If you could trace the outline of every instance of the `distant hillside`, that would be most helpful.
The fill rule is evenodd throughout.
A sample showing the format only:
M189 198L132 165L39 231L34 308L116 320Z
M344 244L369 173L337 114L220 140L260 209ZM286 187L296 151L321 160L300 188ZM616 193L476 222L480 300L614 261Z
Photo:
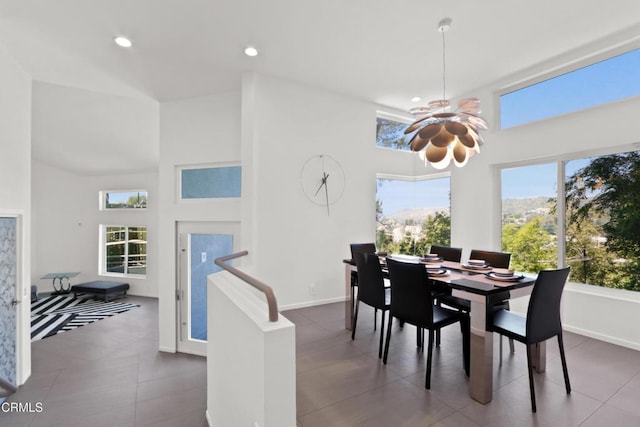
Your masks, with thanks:
M407 209L399 211L389 215L384 216L385 219L394 221L398 223L405 223L410 220L414 222L418 221L421 223L426 217L435 215L436 212L445 212L446 214L450 213L448 208L425 208L423 209Z
M528 198L516 198L504 199L502 202L502 210L503 214L522 214L533 211L537 209L551 207L553 203L549 201L550 197L544 196L538 196L540 197Z
M545 196L529 198L513 198L502 200L502 210L503 214L511 215L516 214L523 214L545 208L550 208L553 203L549 201L550 197ZM439 208L406 209L384 216L385 220L403 224L408 221L417 222L422 222L427 216L432 216L437 212L444 212L449 215L449 208L443 207Z

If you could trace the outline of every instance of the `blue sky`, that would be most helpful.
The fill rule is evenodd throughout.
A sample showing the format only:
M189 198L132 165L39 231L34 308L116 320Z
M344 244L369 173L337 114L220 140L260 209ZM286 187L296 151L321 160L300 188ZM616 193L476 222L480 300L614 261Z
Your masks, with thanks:
M449 178L440 178L411 182L413 181L387 180L378 180L377 195L378 199L383 201L383 215L388 215L407 208L429 208L442 207L449 208L450 204L449 200L450 184Z
M502 199L513 198L524 198L542 196L555 197L557 193L557 175L556 162L543 164L505 169L502 170ZM565 176L570 176L576 171L584 167L590 162L590 158L585 158L568 161L565 165Z
M506 128L570 112L576 111L640 94L640 80L637 75L640 68L640 48L539 83L501 96L500 100L501 108L501 127Z

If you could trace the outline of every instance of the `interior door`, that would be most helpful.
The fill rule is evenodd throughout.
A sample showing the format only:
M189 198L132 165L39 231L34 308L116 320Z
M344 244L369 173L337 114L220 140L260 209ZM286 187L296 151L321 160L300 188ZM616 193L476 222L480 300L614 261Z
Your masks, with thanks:
M12 217L0 217L0 378L8 381L12 384L16 384L16 365L17 305L16 291L17 287L17 243L16 239L17 231L17 219ZM4 390L0 390L1 395Z
M236 245L238 241L239 222L178 222L179 279L176 294L178 309L178 339L177 348L179 352L206 355L207 327L207 276L222 269L213 263L215 259L238 251Z

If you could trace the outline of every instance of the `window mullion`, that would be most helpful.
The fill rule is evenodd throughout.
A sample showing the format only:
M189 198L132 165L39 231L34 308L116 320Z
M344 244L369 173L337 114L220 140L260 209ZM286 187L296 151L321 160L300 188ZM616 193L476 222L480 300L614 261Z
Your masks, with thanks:
M565 162L560 160L557 164L557 200L556 204L557 208L557 264L560 268L564 268L566 265L566 258L565 254L566 250L566 207L565 184Z

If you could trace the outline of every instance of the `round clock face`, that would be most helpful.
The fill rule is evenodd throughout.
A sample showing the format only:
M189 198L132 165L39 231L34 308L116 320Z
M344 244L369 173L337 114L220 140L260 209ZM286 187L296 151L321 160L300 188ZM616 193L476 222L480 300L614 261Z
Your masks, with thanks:
M327 213L329 213L329 206L333 204L341 198L344 192L345 184L345 177L344 172L339 162L332 157L324 154L319 154L308 159L303 166L301 172L301 184L304 194L314 203L318 205L327 207Z

